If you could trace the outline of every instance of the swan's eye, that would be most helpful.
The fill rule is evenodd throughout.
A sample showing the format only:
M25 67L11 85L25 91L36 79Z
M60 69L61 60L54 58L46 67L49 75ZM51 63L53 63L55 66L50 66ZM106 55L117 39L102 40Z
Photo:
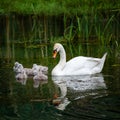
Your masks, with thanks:
M57 49L54 49L53 52L53 58L56 58L57 53Z
M57 51L57 49L53 50L53 53L56 53Z

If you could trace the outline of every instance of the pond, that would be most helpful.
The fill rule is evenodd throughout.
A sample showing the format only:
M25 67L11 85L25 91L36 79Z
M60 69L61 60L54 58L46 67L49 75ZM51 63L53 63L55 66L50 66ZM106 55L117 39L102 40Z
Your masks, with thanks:
M108 53L104 67L102 73L93 75L80 76L54 77L51 76L51 71L58 61L59 57L58 56L56 60L52 58L52 54L53 44L42 45L37 48L29 47L26 48L21 46L12 44L8 47L4 46L0 48L0 120L59 120L91 120L96 120L100 119L105 120L115 120L120 119L120 108L119 110L120 102L120 58L118 54L115 50L109 50L109 48L103 47L96 45L87 44L69 45L64 44L66 51L68 60L73 57L80 55L95 57L101 57L107 51ZM25 67L31 68L34 63L43 65L48 66L49 70L48 75L48 80L44 81L33 81L33 77L28 77L26 81L15 80L15 74L13 68L15 61L20 62Z

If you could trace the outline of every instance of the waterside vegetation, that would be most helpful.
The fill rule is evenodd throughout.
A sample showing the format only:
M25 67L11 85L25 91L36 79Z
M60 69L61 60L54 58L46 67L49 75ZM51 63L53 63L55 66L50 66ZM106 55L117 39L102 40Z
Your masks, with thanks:
M119 21L120 13L120 5L119 1L105 0L75 0L74 2L70 0L63 0L65 1L57 0L36 0L38 1L32 0L3 0L5 1L0 1L0 27L2 28L0 33L3 35L0 35L2 40L4 41L6 39L15 40L15 42L21 41L22 42L45 42L45 43L53 41L59 38L64 37L64 40L73 41L83 40L96 39L102 44L109 44L111 43L113 39L115 39L118 45L119 33L119 29L120 25Z
M11 0L0 0L0 29L0 45L7 45L8 57L12 53L9 53L11 45L12 43L12 50L17 45L27 48L41 48L41 54L43 54L43 50L45 52L43 56L47 56L48 49L45 45L50 43L61 42L69 43L71 54L73 50L71 44L86 43L87 49L89 48L88 44L99 44L103 48L106 46L117 50L119 54L120 48L120 24L119 20L120 16L120 2L116 0L117 1L109 0L75 0L74 2L70 0L63 0L65 1L57 0ZM79 52L83 48L79 45Z

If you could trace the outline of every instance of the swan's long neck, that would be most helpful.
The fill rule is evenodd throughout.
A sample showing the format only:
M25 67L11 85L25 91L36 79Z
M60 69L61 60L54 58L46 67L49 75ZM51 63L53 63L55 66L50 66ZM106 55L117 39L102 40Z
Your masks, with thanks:
M64 67L66 63L66 54L64 49L62 45L59 52L60 56L60 60L58 64L61 68L61 69L64 68Z

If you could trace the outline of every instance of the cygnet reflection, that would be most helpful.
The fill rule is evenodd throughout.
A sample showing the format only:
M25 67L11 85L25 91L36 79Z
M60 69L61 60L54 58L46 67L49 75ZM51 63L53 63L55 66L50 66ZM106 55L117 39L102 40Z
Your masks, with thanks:
M49 83L48 82L47 78L46 80L42 80L36 79L37 80L32 80L34 81L33 86L35 88L37 88L41 85Z
M16 81L22 84L22 85L26 85L27 79L28 78L19 78L20 75L20 77L23 75L19 74L17 76L18 78L16 78Z

